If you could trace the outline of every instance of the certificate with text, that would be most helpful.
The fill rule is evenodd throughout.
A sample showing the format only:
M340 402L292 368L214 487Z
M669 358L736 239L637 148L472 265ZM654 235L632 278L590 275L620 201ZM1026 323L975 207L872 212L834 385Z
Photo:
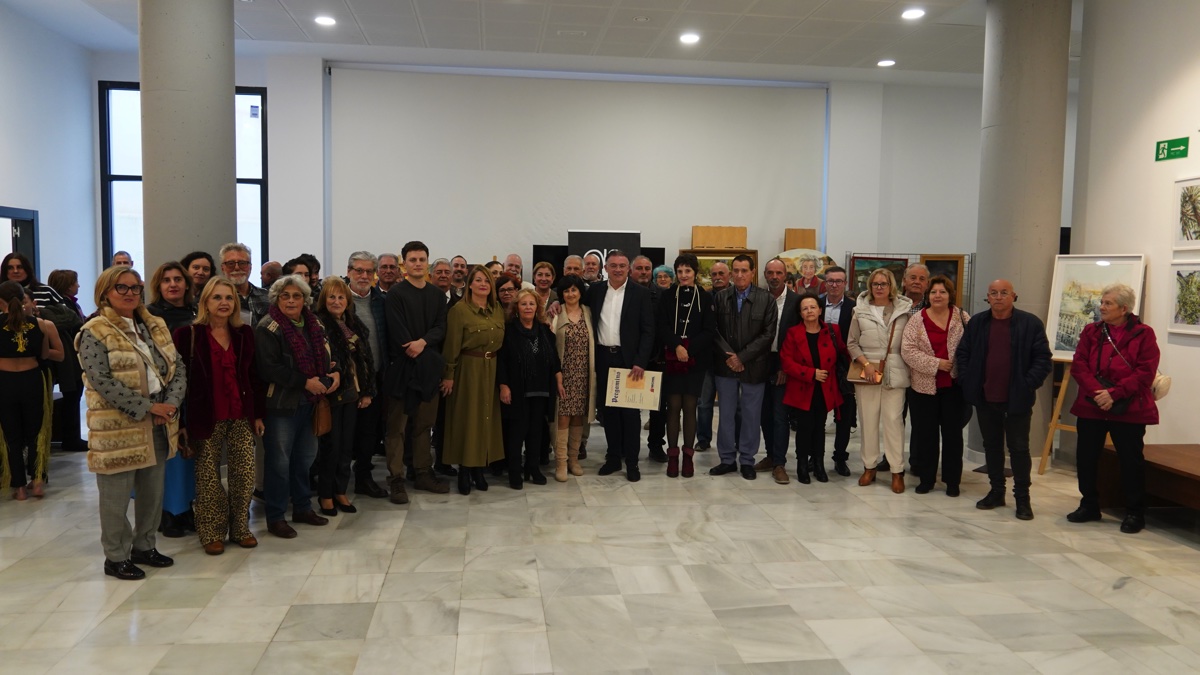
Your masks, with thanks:
M662 372L644 371L642 379L635 381L630 379L630 368L609 368L605 397L602 405L647 410L659 410L662 379Z

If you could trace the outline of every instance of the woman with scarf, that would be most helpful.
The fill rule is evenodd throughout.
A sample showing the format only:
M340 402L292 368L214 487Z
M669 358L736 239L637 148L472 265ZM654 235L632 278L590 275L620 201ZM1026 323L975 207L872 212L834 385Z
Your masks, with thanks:
M337 389L340 383L340 375L332 364L327 340L319 320L307 307L312 291L301 274L283 276L273 284L269 292L269 311L254 330L259 373L267 388L264 442L264 487L268 532L282 538L294 538L298 533L284 520L290 496L293 522L322 526L329 521L315 512L311 505L310 471L317 453L317 438L314 432L314 409L325 394Z
M674 276L679 285L663 290L659 300L656 332L663 345L664 360L663 391L667 403L668 477L679 477L681 453L683 478L694 475L693 459L698 399L706 377L711 371L712 352L711 347L716 329L714 308L712 295L695 284L699 263L696 255L684 254L675 259ZM678 444L681 430L684 443Z
M84 373L88 411L89 440L88 469L97 475L102 546L105 553L104 574L123 580L139 580L146 575L138 566L171 567L173 560L155 550L155 534L161 517L164 466L177 450L180 408L186 392L186 370L164 322L148 312L142 303L143 285L137 271L116 265L99 274L95 292L96 313L81 329L75 343ZM127 518L130 495L136 492L135 525L131 528Z

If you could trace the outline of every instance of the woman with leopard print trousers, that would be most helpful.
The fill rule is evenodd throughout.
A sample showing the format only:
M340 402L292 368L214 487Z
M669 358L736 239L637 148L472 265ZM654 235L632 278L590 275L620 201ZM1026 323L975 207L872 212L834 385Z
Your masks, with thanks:
M242 323L239 295L233 283L224 277L212 277L200 293L195 324L179 328L173 333L174 344L184 361L190 379L183 412L187 441L183 452L196 458L196 497L194 509L197 533L204 550L208 555L221 555L226 537L243 548L254 548L258 542L249 529L248 512L254 481L255 437L264 433L265 389L259 377L255 360L255 339L253 329ZM228 451L228 495L221 482L220 466L223 449Z

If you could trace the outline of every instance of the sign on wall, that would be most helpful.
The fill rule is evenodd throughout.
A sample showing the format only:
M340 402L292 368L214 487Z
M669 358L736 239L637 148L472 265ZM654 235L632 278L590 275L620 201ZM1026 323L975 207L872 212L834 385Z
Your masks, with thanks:
M600 257L602 266L606 262L609 251L620 250L626 253L631 259L641 253L640 239L641 234L637 231L581 230L568 230L568 250L570 254L584 256L590 253L594 253Z
M1189 137L1159 141L1156 145L1155 161L1161 161L1188 157Z

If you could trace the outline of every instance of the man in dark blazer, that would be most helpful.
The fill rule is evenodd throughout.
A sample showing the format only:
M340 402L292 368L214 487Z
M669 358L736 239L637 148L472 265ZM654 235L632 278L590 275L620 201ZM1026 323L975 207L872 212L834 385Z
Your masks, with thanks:
M595 326L597 399L602 398L607 390L609 368L627 368L631 370L630 379L636 381L642 378L651 355L654 337L654 315L650 290L635 283L629 283L630 263L628 256L619 250L609 251L605 267L607 281L594 283L588 290L587 300ZM600 475L609 475L619 470L624 461L628 481L635 482L641 479L638 464L641 426L640 410L607 406L602 404L604 429L608 447L605 462L599 471Z
M845 269L837 266L825 269L825 281L826 293L821 296L821 309L826 324L837 324L843 343L847 338L856 302L854 298L846 294L848 276ZM843 398L835 424L835 436L833 457L836 472L842 476L850 476L850 471L847 465L848 455L847 449L852 429L856 427L857 409L853 385L844 380L844 373L839 383Z
M768 261L763 268L768 290L775 305L777 317L777 329L770 351L766 357L769 363L761 413L761 426L766 454L755 466L756 471L770 471L775 481L780 484L787 484L789 480L786 470L786 455L789 443L790 429L786 408L783 401L786 388L786 375L782 370L779 353L788 330L799 322L798 307L801 296L788 287L786 264L777 257ZM807 466L801 469L807 475Z

